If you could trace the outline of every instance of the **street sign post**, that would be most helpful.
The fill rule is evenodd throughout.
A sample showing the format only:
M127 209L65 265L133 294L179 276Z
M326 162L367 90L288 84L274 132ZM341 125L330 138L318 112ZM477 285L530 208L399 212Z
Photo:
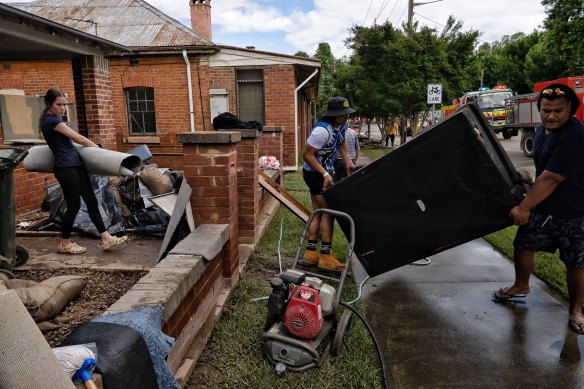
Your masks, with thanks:
M434 125L435 115L435 104L442 104L442 84L427 84L427 103L432 105L432 125Z

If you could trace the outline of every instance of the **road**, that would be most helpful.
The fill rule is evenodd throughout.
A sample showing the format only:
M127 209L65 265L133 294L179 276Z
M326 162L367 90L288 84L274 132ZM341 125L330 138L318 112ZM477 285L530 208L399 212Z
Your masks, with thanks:
M507 153L516 169L522 169L527 170L535 179L535 168L533 163L533 159L525 157L523 153L520 148L520 137L518 136L511 137L510 139L503 139L502 135L497 135L497 136L501 144Z

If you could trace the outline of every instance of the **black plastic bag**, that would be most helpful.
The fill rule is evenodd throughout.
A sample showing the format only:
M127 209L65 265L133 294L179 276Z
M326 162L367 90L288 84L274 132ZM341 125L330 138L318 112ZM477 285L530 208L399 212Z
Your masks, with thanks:
M123 231L122 223L123 218L115 201L111 185L108 178L104 176L89 176L96 196L101 217L107 229L112 235ZM62 223L62 219L66 210L66 203L64 199L60 185L56 183L45 187L46 196L45 201L49 206L50 214L48 221L39 229L44 230L61 230ZM73 226L74 229L98 238L99 234L89 216L86 205L81 198L81 207L75 219Z
M228 112L223 112L216 116L213 120L213 129L256 129L261 131L263 127L262 123L258 121L243 121L236 116Z

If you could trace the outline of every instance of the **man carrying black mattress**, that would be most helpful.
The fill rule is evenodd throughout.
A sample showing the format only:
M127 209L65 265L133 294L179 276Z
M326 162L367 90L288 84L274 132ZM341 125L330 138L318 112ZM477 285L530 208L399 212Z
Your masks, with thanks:
M493 292L493 298L498 301L514 298L524 297L530 292L529 279L535 264L535 251L555 252L559 248L560 257L566 266L569 298L569 328L580 334L584 334L584 315L581 310L584 297L584 126L574 115L578 109L580 102L573 90L566 85L557 83L550 85L540 92L537 105L540 112L542 123L536 130L534 153L534 161L536 169L536 179L530 192L521 203L510 211L510 215L519 227L514 243L515 281L513 285Z

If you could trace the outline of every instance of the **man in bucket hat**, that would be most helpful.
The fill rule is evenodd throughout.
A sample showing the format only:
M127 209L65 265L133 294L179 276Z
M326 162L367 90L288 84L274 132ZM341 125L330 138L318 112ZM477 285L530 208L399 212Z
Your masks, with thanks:
M535 251L555 252L559 248L560 257L567 269L566 273L569 297L569 315L568 326L577 333L584 334L584 315L581 310L584 299L584 152L584 125L574 116L580 104L578 97L571 88L563 84L556 83L548 86L540 92L537 104L542 122L535 133L534 162L536 169L536 177L531 190L521 203L510 211L510 215L519 227L514 241L515 281L513 285L493 292L493 299L498 301L525 297L530 292L529 279L535 264Z
M322 193L333 184L335 154L340 151L344 162L347 175L354 171L355 166L350 159L346 144L345 137L347 126L348 115L356 111L349 106L348 100L343 97L335 97L328 101L326 113L316 125L307 140L303 155L304 160L303 171L303 177L310 191L312 204L314 210L321 208L329 208ZM337 271L342 271L346 265L340 262L332 253L333 219L332 215L320 213L314 217L308 229L308 242L303 258L304 263L316 265L322 269ZM317 250L319 232L322 245L319 254Z

